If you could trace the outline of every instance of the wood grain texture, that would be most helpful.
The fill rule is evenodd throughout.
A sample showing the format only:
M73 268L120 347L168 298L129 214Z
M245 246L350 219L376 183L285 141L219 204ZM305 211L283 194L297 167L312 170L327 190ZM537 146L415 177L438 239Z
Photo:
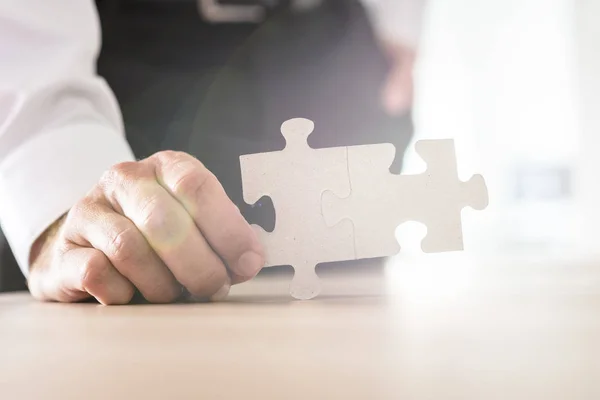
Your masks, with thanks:
M37 303L26 294L0 296L0 399L386 399L435 400L456 399L591 400L600 398L600 269L595 265L542 265L493 261L469 260L465 254L392 262L385 270L367 265L362 268L319 268L324 293L314 301L291 301L288 294L289 275L267 274L247 284L235 287L228 302L216 304L149 305L106 307L90 304L65 305Z

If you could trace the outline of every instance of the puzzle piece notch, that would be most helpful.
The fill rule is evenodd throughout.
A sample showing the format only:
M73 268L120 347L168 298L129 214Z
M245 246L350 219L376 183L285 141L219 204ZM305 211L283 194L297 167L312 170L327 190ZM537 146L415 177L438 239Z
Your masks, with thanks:
M487 189L485 181L481 175L475 175L465 182L459 180L454 140L449 139L441 140L423 140L416 143L415 150L427 165L427 170L420 176L424 179L413 182L414 189L420 198L419 206L414 209L414 219L427 225L428 234L422 242L422 250L426 253L434 253L464 250L462 230L462 210L467 207L479 210L485 209L489 201Z
M321 289L320 282L315 271L316 265L320 263L354 259L354 229L351 221L346 221L331 228L326 225L322 215L321 196L325 190L331 190L341 196L350 196L350 183L348 173L347 148L312 149L307 143L307 139L314 129L314 122L304 119L293 119L282 124L281 131L286 141L286 146L282 151L240 156L244 200L251 205L264 196L270 196L276 212L275 228L273 232L267 232L259 226L252 226L266 249L266 267L288 265L294 266L295 274L289 289L292 296L298 299L309 299L318 295Z
M465 205L480 211L485 209L489 204L489 199L486 185L483 176L478 174L472 176L468 181L464 182L459 180L454 140L450 139L439 139L437 140L424 140L418 141L415 145L416 152L427 165L427 170L423 173L428 175L430 179L435 180L435 185L442 185L447 184L449 189L458 182L460 198Z
M389 145L352 146L348 148L348 160L352 194L346 198L341 198L330 192L324 193L322 197L323 215L328 226L335 226L339 221L352 220L355 228L355 241L356 255L357 259L381 257L396 255L401 249L394 235L396 228L408 221L417 221L427 226L427 234L421 244L422 250L428 253L463 250L461 214L463 208L469 206L478 209L484 209L488 203L488 197L483 176L474 176L469 182L461 182L458 177L455 153L453 140L424 140L416 144L417 152L427 164L427 169L424 173L416 175L394 175L389 172L394 153Z
M436 234L427 235L422 241L421 246L424 253L435 253L455 251L460 251L464 250L464 244L462 232L462 210L468 207L480 211L484 210L488 205L488 196L484 178L480 175L475 175L465 182L459 182L455 188L456 192L454 199L460 200L459 206L456 211L447 209L441 212L450 213L445 218L441 217L422 217L418 220L428 225L427 230L430 231L432 225L435 226L443 225L443 229L454 231L454 235L447 235L437 234L441 229L435 228Z

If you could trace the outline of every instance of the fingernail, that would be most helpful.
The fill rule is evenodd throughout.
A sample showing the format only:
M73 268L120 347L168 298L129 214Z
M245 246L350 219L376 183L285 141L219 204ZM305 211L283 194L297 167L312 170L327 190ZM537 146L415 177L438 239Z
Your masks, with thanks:
M231 287L230 283L226 282L213 296L210 297L210 301L215 302L219 302L225 300L229 294Z
M257 275L260 270L264 267L265 262L263 257L256 253L252 251L248 251L241 256L238 261L238 267L240 270L238 273L243 276L249 277L253 277Z

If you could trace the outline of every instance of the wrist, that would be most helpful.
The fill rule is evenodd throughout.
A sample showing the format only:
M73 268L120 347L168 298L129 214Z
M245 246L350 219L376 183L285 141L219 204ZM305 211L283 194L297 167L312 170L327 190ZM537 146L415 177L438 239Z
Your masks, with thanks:
M46 255L54 240L59 233L67 214L65 213L47 228L33 243L31 249L29 259L30 270L36 268L45 257L43 256Z

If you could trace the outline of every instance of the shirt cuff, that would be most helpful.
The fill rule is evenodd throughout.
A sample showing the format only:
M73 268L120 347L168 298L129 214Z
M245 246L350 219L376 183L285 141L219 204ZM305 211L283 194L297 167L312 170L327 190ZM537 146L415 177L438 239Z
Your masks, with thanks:
M50 225L66 212L96 184L103 173L116 163L127 161L133 161L135 158L124 136L107 126L82 123L50 131L36 136L19 147L0 164L0 219L3 231L23 274L27 277L29 269L29 256L32 244Z

